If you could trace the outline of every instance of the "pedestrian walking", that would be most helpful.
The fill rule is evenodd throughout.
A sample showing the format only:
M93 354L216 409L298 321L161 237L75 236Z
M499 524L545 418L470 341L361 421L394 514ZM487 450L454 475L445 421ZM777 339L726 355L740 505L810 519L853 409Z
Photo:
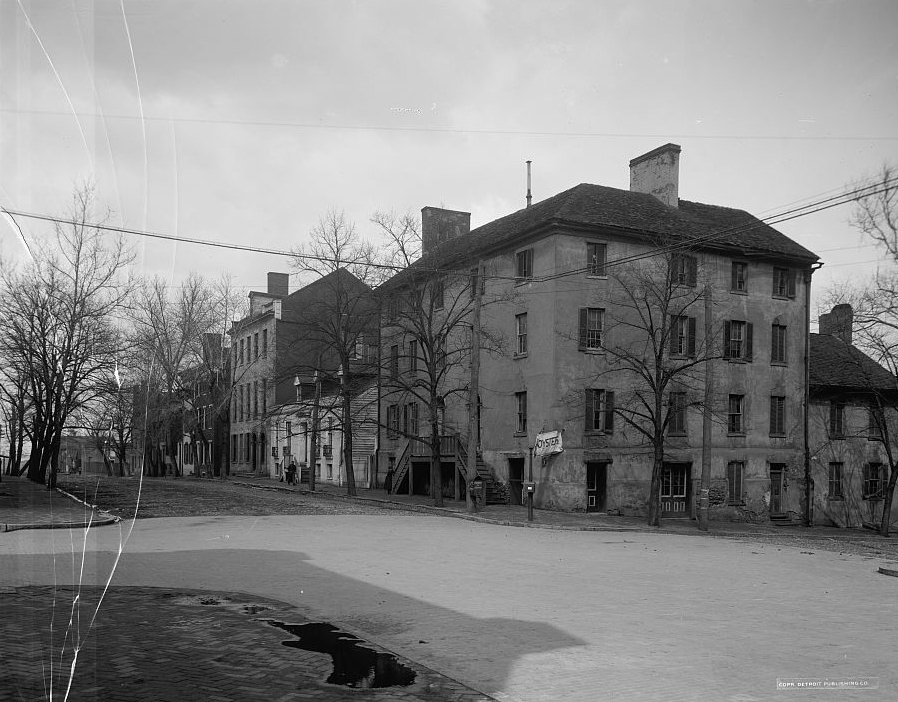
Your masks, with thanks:
M297 468L295 463L295 459L291 459L290 463L286 470L286 480L287 484L292 485L296 485L296 478Z
M387 471L384 484L385 491L388 496L392 493L392 485L394 470L392 466L390 466Z

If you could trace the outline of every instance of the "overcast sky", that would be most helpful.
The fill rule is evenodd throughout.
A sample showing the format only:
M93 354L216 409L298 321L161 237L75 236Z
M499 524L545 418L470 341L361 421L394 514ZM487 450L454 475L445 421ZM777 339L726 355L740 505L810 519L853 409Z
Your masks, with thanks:
M535 202L582 182L628 188L628 160L667 142L681 144L680 198L740 208L759 216L832 193L898 157L898 2L641 1L331 0L143 0L0 0L0 206L29 212L64 214L75 184L91 177L114 222L126 227L283 250L297 246L328 208L343 209L365 235L375 231L368 220L376 210L419 211L425 204L470 211L475 227L525 206L526 160L532 160ZM881 254L848 226L849 208L843 207L779 225L781 231L820 255L826 265L815 277L816 297L835 282L871 276ZM191 269L212 277L227 271L245 288L264 289L266 270L291 271L287 259L134 238L140 271L176 281ZM0 220L0 251L8 258L24 250L10 224ZM40 235L42 225L22 219L25 236Z

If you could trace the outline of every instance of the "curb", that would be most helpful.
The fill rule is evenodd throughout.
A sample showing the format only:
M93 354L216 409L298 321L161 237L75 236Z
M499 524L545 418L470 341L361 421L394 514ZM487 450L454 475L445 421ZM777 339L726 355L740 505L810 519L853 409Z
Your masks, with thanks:
M1 532L7 532L36 529L72 529L111 525L119 522L122 518L112 514L73 495L59 488L53 488L56 492L70 499L89 508L100 516L94 519L76 521L21 523L3 523Z

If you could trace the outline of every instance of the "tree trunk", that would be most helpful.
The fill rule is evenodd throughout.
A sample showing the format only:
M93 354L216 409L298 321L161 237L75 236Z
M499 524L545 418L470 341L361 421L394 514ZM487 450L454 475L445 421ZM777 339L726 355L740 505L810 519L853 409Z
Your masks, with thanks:
M879 530L879 534L884 537L889 537L891 512L896 484L898 481L898 469L892 468L890 476L883 500L883 512Z
M663 447L657 444L654 449L654 454L653 467L650 487L649 504L648 525L658 527L660 527L660 495L661 479L663 472Z
M434 506L439 507L443 506L441 471L441 452L440 429L436 414L432 412L431 431L431 466L430 473L431 491Z
M347 483L347 494L354 497L357 493L354 472L352 451L353 439L351 409L351 403L352 399L350 389L348 366L348 360L344 366L342 382L343 387L342 398L343 403L342 414L343 459Z

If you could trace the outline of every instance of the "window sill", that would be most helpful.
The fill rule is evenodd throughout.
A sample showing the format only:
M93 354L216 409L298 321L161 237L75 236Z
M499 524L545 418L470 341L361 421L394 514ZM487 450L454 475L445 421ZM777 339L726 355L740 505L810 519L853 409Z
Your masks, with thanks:
M728 431L727 434L728 437L740 438L744 438L746 436L746 432L744 431Z
M828 496L825 498L829 501L844 501L844 496Z
M725 359L730 363L741 364L747 364L752 362L751 359L746 358L742 357L733 357Z
M749 294L747 290L741 290L731 289L730 292L732 294L742 295L746 295L747 296Z
M589 279L592 279L607 280L608 278L607 274L590 274L588 273L586 277Z
M599 436L607 436L611 433L604 430L596 429L587 429L582 433L586 436L594 437Z
M788 367L788 363L785 361L771 361L771 366L780 367Z
M525 437L525 439L528 435L526 431L520 432L517 431L513 433L514 438L515 437Z
M880 444L883 440L881 436L869 436L868 435L867 440L873 442L880 442Z
M602 347L597 348L585 347L579 347L578 350L583 353L593 355L604 355L606 350Z
M861 498L865 501L872 502L879 502L885 499L881 496L877 495L878 496L864 496Z
M770 433L769 436L771 438L775 438L782 439L787 438L787 434L785 433Z
M513 359L519 359L528 357L529 353L527 352L523 352L519 353L517 352L513 354Z
M668 437L679 438L686 438L689 434L685 431L679 432L668 431L667 435Z
M783 295L773 294L772 299L784 300L788 301L793 300L796 298L793 296Z
M742 501L733 501L727 502L727 506L742 507L746 505L745 501L744 500Z
M520 278L516 277L514 285L516 286L520 286L531 283L534 279L532 277Z

